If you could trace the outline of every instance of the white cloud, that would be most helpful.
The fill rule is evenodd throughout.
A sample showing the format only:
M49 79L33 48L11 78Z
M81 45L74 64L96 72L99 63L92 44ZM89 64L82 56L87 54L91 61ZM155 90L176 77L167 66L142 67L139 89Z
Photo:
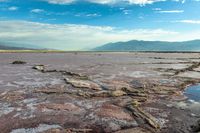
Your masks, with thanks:
M55 4L68 4L73 2L77 0L44 0L42 1L47 1L48 3Z
M182 0L181 4L182 3L183 5L186 1L187 0Z
M156 11L161 11L163 9L159 8L154 8L151 10Z
M185 11L183 10L160 10L156 12L160 13L183 13Z
M51 4L59 4L61 5L66 4L70 4L74 2L81 1L85 1L93 3L102 4L114 4L121 3L136 4L141 5L152 4L156 2L170 1L168 0L42 0L40 1L45 1ZM173 1L178 2L185 3L186 0L170 0ZM6 2L10 0L8 0L0 0L0 2ZM192 0L195 1L200 1L200 0Z
M97 13L92 13L94 14L86 14L87 17L97 17L101 16L101 15Z
M89 14L85 13L76 13L78 14L74 14L74 16L79 17L88 17L89 18L94 17L98 17L103 16L101 14L97 13L87 13Z
M84 0L86 1L94 3L103 4L113 4L117 2L118 1L120 0Z
M9 7L2 7L0 10L5 11L16 11L20 8L16 6L11 6ZM1 2L1 1L0 0L0 2Z
M18 7L14 6L10 7L9 6L7 10L11 11L15 11L19 9Z
M200 20L180 20L178 21L172 21L175 22L183 23L194 24L200 24Z
M148 4L152 4L156 2L170 1L168 0L44 0L42 1L47 1L48 3L55 4L68 4L79 1L85 1L93 3L102 4L116 4L125 3L130 4L143 5L141 6ZM180 2L184 3L186 1L184 0L170 0L173 1Z
M42 9L33 9L29 12L33 13L37 13L46 12Z
M140 5L151 4L155 2L167 1L165 0L125 0L127 1L131 4L139 4Z
M127 15L132 13L132 10L123 10L123 12L126 16Z
M77 50L90 47L95 47L107 43L112 42L123 41L127 41L135 39L142 40L169 40L169 38L174 38L174 35L180 34L172 31L167 31L160 29L135 29L125 30L112 27L92 26L86 25L64 24L61 25L57 24L47 24L31 22L23 21L0 21L0 41L9 41L17 43L34 45L41 46L49 48L59 48L67 50Z

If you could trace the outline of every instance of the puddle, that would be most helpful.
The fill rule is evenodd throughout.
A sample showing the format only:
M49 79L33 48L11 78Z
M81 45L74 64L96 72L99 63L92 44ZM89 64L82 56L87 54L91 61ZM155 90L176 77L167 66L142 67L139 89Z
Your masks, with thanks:
M190 100L193 100L197 102L200 102L200 84L196 84L198 85L195 85L187 87L184 93Z
M180 109L184 110L186 109L191 111L191 113L192 111L191 116L198 117L200 118L200 114L199 116L200 112L200 84L195 84L197 85L188 86L185 91L184 94L184 95L188 97L188 100L184 101L176 102L174 102L172 106L174 106Z

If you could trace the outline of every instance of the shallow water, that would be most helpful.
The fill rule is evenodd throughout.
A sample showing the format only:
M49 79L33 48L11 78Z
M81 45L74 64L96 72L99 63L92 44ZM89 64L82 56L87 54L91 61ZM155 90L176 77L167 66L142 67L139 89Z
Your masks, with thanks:
M186 88L185 95L190 99L195 101L200 102L200 84L195 85L191 86L190 86Z

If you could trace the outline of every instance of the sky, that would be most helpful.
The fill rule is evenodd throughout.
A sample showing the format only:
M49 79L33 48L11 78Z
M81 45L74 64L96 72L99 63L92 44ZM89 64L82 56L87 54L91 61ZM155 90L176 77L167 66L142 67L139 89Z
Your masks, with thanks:
M85 50L97 47L107 43L113 42L134 40L167 41L182 41L200 39L200 0L0 0L0 44L20 46L26 46L55 49L68 50Z

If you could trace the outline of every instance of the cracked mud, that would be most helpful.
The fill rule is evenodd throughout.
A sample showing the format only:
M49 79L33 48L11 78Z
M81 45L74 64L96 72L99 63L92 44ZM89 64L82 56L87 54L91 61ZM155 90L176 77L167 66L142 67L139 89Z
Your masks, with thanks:
M200 82L200 54L196 53L98 53L10 53L1 53L0 58L0 131L3 133L80 133L153 133L183 133L200 132L200 119L200 106L198 102L193 102L185 96L183 92L186 86L195 84Z

